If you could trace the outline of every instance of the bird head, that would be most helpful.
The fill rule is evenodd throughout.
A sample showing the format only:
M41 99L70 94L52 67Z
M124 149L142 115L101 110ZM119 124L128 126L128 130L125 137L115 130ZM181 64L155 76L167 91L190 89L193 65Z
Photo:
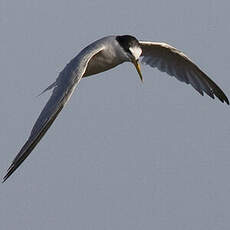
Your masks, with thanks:
M136 68L137 71L142 82L143 82L143 79L141 71L139 62L139 58L142 52L141 46L140 45L138 41L135 37L128 35L124 35L122 36L117 36L116 39L122 48L129 60L129 61L133 63Z

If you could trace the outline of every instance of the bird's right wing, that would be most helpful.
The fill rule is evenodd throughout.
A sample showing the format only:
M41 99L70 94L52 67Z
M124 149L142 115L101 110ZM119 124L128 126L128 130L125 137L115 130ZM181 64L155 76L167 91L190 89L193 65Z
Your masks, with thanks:
M175 77L179 80L188 84L191 84L202 96L204 92L211 97L214 98L214 95L219 98L220 101L229 104L229 100L228 99L222 90L218 87L216 83L212 80L196 65L182 52L171 46L165 43L156 42L140 41L140 43L142 50L142 58L143 56L142 63L158 68L161 72L166 72L170 75Z
M59 75L55 82L49 87L47 89L54 87L54 89L50 98L40 114L35 124L27 141L17 155L8 169L6 174L3 179L3 182L14 172L27 157L32 151L47 131L71 96L74 90L84 74L89 61L95 55L101 51L104 47L87 47L78 55L70 61Z

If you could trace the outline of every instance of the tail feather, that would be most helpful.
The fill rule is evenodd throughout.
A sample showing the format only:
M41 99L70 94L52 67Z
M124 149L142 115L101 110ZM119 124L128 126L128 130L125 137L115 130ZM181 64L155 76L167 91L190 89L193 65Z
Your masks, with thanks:
M56 85L56 81L54 82L50 85L37 96L40 96L47 91L55 87Z

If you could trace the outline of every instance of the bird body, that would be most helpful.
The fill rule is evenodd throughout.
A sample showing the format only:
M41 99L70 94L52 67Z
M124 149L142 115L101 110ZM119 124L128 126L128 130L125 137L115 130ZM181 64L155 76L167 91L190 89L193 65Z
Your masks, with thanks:
M70 98L72 94L82 77L85 77L100 73L110 69L124 62L129 62L133 63L138 73L141 80L143 81L142 74L140 68L139 61L142 57L142 63L158 68L160 71L165 72L181 81L192 85L202 96L204 92L211 97L214 98L214 96L218 97L220 101L229 104L228 99L222 90L182 52L171 46L165 43L142 41L138 41L135 37L128 35L124 35L122 36L108 36L98 40L89 45L80 52L77 56L72 59L60 73L55 82L46 88L42 93L53 88L52 94L39 116L34 126L28 139L15 158L7 171L7 173L3 179L3 183L16 170L32 151L47 131L54 121L59 113Z
M89 46L85 48L87 50L86 51L92 47L101 47L102 49L100 52L93 56L89 62L84 75L82 76L84 77L96 74L110 69L115 67L120 64L121 64L126 61L128 61L127 55L125 55L117 40L116 41L116 36L108 36L96 41Z

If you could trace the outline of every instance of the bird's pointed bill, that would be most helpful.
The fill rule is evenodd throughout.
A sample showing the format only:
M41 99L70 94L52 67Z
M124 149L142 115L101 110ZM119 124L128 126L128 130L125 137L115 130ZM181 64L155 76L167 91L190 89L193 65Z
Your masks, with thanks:
M140 65L138 61L139 60L134 60L133 63L136 68L137 71L142 82L143 82L143 77L141 71Z

